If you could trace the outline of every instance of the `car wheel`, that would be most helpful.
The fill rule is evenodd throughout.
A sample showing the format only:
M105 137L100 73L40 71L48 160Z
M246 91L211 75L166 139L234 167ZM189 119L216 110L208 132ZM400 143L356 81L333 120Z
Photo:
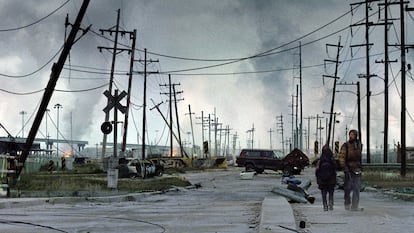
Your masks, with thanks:
M255 169L253 164L246 164L245 169L246 172L251 172L255 171Z
M296 168L294 169L293 169L292 173L295 175L300 175L302 170L300 168Z
M264 169L261 169L257 168L256 171L256 173L261 174L264 172Z
M156 176L160 177L163 176L163 170L162 169L158 169L156 172Z

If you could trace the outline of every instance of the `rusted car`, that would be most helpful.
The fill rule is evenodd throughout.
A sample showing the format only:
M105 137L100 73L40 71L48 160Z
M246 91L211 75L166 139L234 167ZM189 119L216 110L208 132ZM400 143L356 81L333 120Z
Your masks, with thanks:
M268 149L243 149L240 154L236 159L237 166L241 167L245 167L245 171L254 171L257 173L262 173L266 169L277 171L282 171L283 175L289 176L295 174L299 174L309 163L309 159L304 153L297 149L293 150L292 152L285 156L281 152Z

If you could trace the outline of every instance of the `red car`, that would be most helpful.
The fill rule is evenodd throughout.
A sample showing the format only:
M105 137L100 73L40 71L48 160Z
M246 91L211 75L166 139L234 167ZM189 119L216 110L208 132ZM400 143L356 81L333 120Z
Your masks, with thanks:
M297 149L295 149L290 153L284 157L281 153L277 153L273 150L265 149L243 149L240 154L236 159L236 164L240 167L245 167L246 171L254 171L258 173L262 173L266 169L277 171L282 171L284 175L289 176L293 174L299 174L309 163L309 159L304 153Z

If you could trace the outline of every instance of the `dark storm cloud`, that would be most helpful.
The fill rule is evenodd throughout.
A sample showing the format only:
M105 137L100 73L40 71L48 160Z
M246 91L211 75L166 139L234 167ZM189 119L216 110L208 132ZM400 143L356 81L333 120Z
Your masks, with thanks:
M302 42L302 66L323 65L324 59L335 58L335 51L326 51L326 43L336 44L341 35L341 44L345 46L339 60L351 60L349 45L364 42L363 29L354 29L354 37L350 36L348 30L322 38L361 19L361 10L356 11L354 16L348 15L320 30L316 30L350 9L349 1L273 1L269 0L253 1L186 1L182 0L164 1L91 1L82 24L84 28L92 23L92 30L99 33L99 29L108 29L116 25L116 9L121 9L121 27L125 30L138 29L137 47L142 50L179 57L209 59L243 58L276 48L274 52L296 47ZM256 135L262 147L267 146L268 130L275 127L275 116L283 113L285 117L285 127L290 129L292 96L296 94L299 72L299 67L299 49L295 49L267 56L243 60L230 65L192 71L196 73L242 73L233 75L213 76L208 75L184 76L172 73L173 82L180 82L184 92L184 101L179 104L180 111L187 113L189 103L199 118L202 110L208 114L216 110L221 121L239 132L241 144L245 144L245 131L254 124L257 128ZM78 12L81 2L72 0L61 9L40 23L22 30L10 32L0 32L0 73L19 74L29 73L47 62L62 46L65 32L64 23L67 12L72 23ZM100 141L99 125L104 120L102 109L106 104L102 89L77 93L56 92L50 104L52 118L57 118L53 105L58 102L64 106L61 116L63 120L61 126L69 136L70 126L70 112L72 112L74 135L96 142ZM325 69L321 66L303 68L304 104L304 116L315 115L329 110L332 96L332 80L322 78L322 74L333 75L333 65ZM0 9L0 29L17 27L31 23L43 17L65 2L62 1L2 1ZM83 66L109 70L111 63L111 55L109 51L98 52L97 46L113 46L113 42L89 32L74 45L65 67ZM90 74L64 69L56 89L73 90L92 88L108 82L109 74ZM13 79L2 77L2 88L12 91L32 91L44 88L49 78L51 63L40 72L27 78ZM2 110L14 105L17 110L10 117L2 111L1 121L14 126L13 132L19 132L20 122L15 123L19 109L34 109L40 94L22 98L0 92L1 97L9 99L8 103L2 102ZM160 61L151 65L151 69L164 72L213 65L221 62L205 62L174 59L149 54L149 58ZM342 111L340 131L344 131L347 126L356 126L356 121L352 119L356 100L354 96L340 93L336 101L335 111ZM338 75L346 82L361 81L361 92L365 94L365 80L358 80L356 73L365 73L364 59L341 64ZM158 85L168 83L167 75L153 75L148 80L150 97L160 102L167 99L158 93L166 91ZM142 106L142 76L137 75L134 81L134 101L138 106ZM156 111L148 111L151 116L149 131L159 130L164 123ZM127 71L129 65L128 54L122 53L117 56L116 70ZM372 100L379 107L382 100L380 79L372 82L373 92L380 93ZM376 44L371 51L381 53L381 27L372 31ZM372 110L379 120L372 120L376 128L382 128L381 107ZM394 87L393 94L397 100L393 99L393 115L398 119L398 94ZM126 87L126 76L116 75L120 90ZM383 68L372 59L373 70L381 75ZM242 72L274 70L285 69L277 72L246 74ZM139 126L142 112L138 110L135 114ZM364 48L353 52L360 57L364 55ZM184 117L182 127L186 130L190 128ZM121 43L129 45L130 41L124 37ZM167 104L162 104L163 111L167 111ZM136 56L143 59L143 53L139 52ZM142 64L136 64L137 69L142 70ZM135 132L131 141L137 142ZM399 68L394 67L395 75ZM408 58L413 60L410 52ZM26 101L31 98L37 101ZM287 46L280 47L289 42Z

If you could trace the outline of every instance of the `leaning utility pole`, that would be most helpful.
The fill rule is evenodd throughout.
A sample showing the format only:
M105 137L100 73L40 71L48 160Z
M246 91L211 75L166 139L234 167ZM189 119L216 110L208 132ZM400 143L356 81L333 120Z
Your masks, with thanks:
M127 95L127 99L125 116L124 123L124 128L122 145L121 149L123 154L125 153L126 147L127 136L128 124L129 112L130 104L130 100L132 84L133 73L134 57L135 52L136 36L137 31L135 30L132 32L127 32L130 34L130 38L132 41L131 53L130 60L129 77Z
M327 131L327 139L326 144L328 145L330 144L330 140L332 128L332 116L334 109L335 98L336 90L337 79L339 79L339 77L337 77L339 62L340 64L339 57L340 51L343 46L340 45L340 42L341 38L339 38L338 43L337 45L328 44L325 46L329 47L328 46L336 47L337 49L336 60L331 60L325 59L325 62L334 62L335 64L335 71L334 76L327 75L323 75L323 77L327 77L335 79L334 80L332 96L332 99L330 111L329 125Z
M169 88L169 92L167 93L159 93L161 94L165 94L169 96L169 116L170 134L170 157L173 157L173 129L172 124L173 126L172 111L172 87L171 80L171 76L169 73L169 84L162 84L159 86L168 86Z
M159 104L155 104L153 100L151 99L154 105L154 107L149 110L157 109L157 110L163 119L167 126L171 129L172 129L172 127L168 122L167 120L162 113L159 108L159 105L160 105L164 102L159 103ZM179 141L179 140L175 133L171 130L172 134L177 141L178 143ZM184 149L183 153L184 151L184 156L187 158L189 158L188 154L187 154Z
M177 104L176 94L181 94L182 92L183 91L177 92L175 90L175 86L181 84L172 84L171 81L171 75L169 75L169 84L164 84L159 86L168 86L169 88L169 93L159 93L161 94L165 94L169 96L170 119L170 123L171 127L170 132L170 142L171 152L170 156L172 157L173 149L173 142L172 138L173 130L172 125L173 127L172 112L172 98L174 97L175 106L176 118L178 131L178 135L179 139L178 141L181 152L181 156L183 156L184 155L181 140L181 135L180 131L178 115ZM184 99L179 99L182 100Z
M65 41L63 49L59 57L57 62L53 64L51 72L49 81L47 85L41 102L37 113L30 131L27 137L25 145L19 158L19 161L16 172L16 179L18 178L24 166L24 164L28 156L30 149L32 148L33 142L39 129L42 120L47 109L47 107L53 94L57 82L66 60L72 47L77 40L76 36L80 28L82 20L86 12L86 10L90 1L88 0L84 0L80 9L78 15L66 41ZM82 33L85 35L89 28L89 27Z

